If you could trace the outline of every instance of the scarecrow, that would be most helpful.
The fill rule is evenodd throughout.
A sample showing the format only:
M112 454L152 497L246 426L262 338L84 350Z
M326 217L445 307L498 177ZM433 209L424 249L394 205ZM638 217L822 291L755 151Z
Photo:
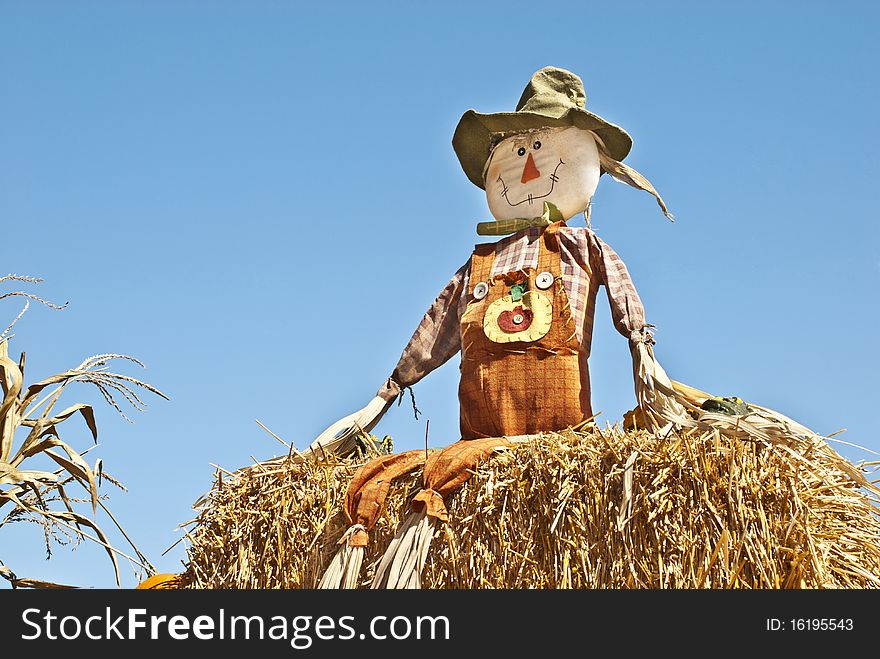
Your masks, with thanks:
M626 423L656 430L687 427L714 427L727 434L748 432L758 437L811 432L776 412L735 399L721 399L670 380L654 357L652 332L639 297L623 261L589 226L592 199L602 173L653 195L665 216L673 219L659 194L645 177L622 163L633 142L623 129L587 110L583 82L573 72L548 66L533 74L513 112L484 114L468 109L459 121L451 143L467 178L485 191L493 221L479 223L477 233L498 240L477 245L469 260L455 273L423 317L393 371L367 406L329 426L303 454L303 458L340 450L356 435L371 430L403 391L461 352L459 396L461 440L438 452L413 451L375 459L359 469L349 488L344 511L351 525L322 584L325 588L355 585L369 529L378 517L392 480L422 467L425 485L377 569L374 587L416 587L434 528L449 517L443 501L465 481L481 461L511 443L545 432L584 427L592 423L588 364L595 306L600 285L605 287L615 328L627 339L632 356L637 407L625 418ZM582 213L588 226L567 226L569 221Z
M493 243L478 244L471 258L458 270L427 311L390 376L367 406L330 426L311 445L331 450L355 433L372 429L399 394L461 351L460 420L462 439L531 434L582 424L592 418L588 364L595 304L600 285L605 285L615 326L635 347L653 343L640 299L623 262L589 227L569 227L566 223L581 212L589 219L592 198L603 172L654 195L667 217L666 205L646 179L622 163L633 142L623 129L586 110L583 83L574 73L550 66L534 73L513 113L482 114L470 109L460 119L451 142L468 179L484 190L494 220L477 225L479 235L511 235Z
M880 553L875 542L877 486L812 431L774 411L740 399L716 397L670 379L654 357L651 327L625 264L590 228L591 201L602 173L653 195L665 215L672 219L660 195L642 175L622 163L633 142L624 130L588 111L581 78L565 70L547 66L532 76L514 112L490 114L466 111L454 132L453 146L466 176L485 192L493 220L477 225L478 234L496 238L478 245L426 312L390 375L366 407L330 425L306 450L238 471L228 483L220 477L200 514L193 558L184 575L156 575L139 587L282 587L292 583L311 587L314 566L323 565L322 529L340 529L325 508L350 464L290 465L332 454L349 455L400 395L460 351L460 440L438 450L416 450L374 458L357 467L346 486L342 512L348 525L318 585L323 588L358 588L370 532L385 515L386 500L404 501L408 510L372 571L373 588L418 588L434 535L450 517L447 502L490 456L526 441L528 446L486 469L470 505L461 523L463 551L479 549L460 562L453 525L445 526L448 573L438 583L507 583L574 585L568 549L580 549L579 584L589 587L744 585L750 587L880 584ZM605 286L615 328L626 338L631 352L637 406L624 417L624 431L635 427L649 432L563 433L557 439L544 433L593 425L588 361L598 287ZM530 548L543 555L528 563L549 578L509 574L509 556L527 556ZM494 541L525 520L535 537L514 539L499 554ZM584 497L575 529L557 525L569 500ZM529 506L546 481L548 489L533 509L483 523L482 513L510 515L508 506ZM613 455L591 463L597 435ZM738 440L754 445L737 459ZM587 227L567 224L583 212ZM637 477L641 511L634 511ZM514 551L517 540L525 543L525 554ZM492 480L507 469L506 483ZM296 487L293 506L287 486Z

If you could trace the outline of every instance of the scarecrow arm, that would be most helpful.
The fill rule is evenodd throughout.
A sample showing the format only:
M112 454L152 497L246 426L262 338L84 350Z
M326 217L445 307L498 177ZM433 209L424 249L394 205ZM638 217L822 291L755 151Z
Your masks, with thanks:
M380 388L376 395L364 408L337 421L321 433L304 452L303 456L349 452L353 446L353 440L362 432L369 432L375 426L403 389L411 386L447 361L461 349L459 305L466 286L469 263L459 269L428 310L405 348L392 374Z
M399 395L402 390L416 383L429 373L444 364L461 349L460 320L460 304L468 277L470 264L468 263L458 270L425 314L404 350L391 376L378 391L377 395L390 403Z
M633 347L639 343L651 341L646 325L644 308L626 267L614 250L590 231L590 260L593 270L598 273L601 283L605 286L610 305L612 317L616 329L631 342L629 346Z
M675 386L654 356L652 345L654 340L644 319L644 309L625 265L618 255L606 244L590 232L591 261L606 288L616 329L628 339L633 362L634 386L642 425L648 428L661 429L675 426L683 428L694 424L682 403L685 397L675 391Z

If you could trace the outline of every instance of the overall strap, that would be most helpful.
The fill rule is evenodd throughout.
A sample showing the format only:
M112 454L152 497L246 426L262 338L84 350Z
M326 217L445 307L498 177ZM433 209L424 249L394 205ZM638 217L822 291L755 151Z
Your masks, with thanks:
M536 270L538 273L545 272L550 272L557 276L561 276L561 258L559 236L559 228L564 225L564 221L559 221L548 225L542 232L540 238L538 260Z
M468 289L467 293L472 296L474 288L480 282L489 282L495 257L496 243L482 243L475 246L471 259L471 265Z

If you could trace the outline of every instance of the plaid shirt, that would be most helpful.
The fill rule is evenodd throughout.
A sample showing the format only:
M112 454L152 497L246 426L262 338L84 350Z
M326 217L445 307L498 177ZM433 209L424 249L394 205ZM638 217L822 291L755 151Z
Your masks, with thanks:
M614 251L588 228L563 226L559 228L562 284L567 295L577 330L583 359L589 357L596 299L599 286L605 284L615 328L632 342L651 341L645 330L644 309L624 263ZM391 376L379 390L377 395L390 402L405 388L411 386L447 361L461 349L460 319L470 299L470 259L455 274L427 311L402 354ZM537 267L541 228L533 226L496 242L492 276Z

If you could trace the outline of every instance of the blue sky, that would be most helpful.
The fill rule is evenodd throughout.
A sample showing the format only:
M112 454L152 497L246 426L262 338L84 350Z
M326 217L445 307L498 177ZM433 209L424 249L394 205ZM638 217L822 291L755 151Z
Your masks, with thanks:
M593 227L626 261L656 331L656 355L672 378L721 395L736 395L782 412L824 434L847 428L841 438L880 452L876 430L878 290L880 247L875 197L878 174L878 8L871 2L615 3L471 3L119 2L0 2L0 213L5 241L0 271L44 277L44 283L29 290L70 306L59 312L33 307L16 327L11 352L27 352L27 381L35 381L105 351L136 355L148 369L126 370L168 393L126 424L85 385L69 390L67 402L94 402L101 434L97 454L129 492L107 489L111 508L159 571L180 572L183 547L161 554L182 535L176 526L192 518L191 504L210 487L214 463L231 470L275 455L282 447L254 422L256 418L301 449L332 421L365 405L388 374L428 305L474 247L476 223L490 218L484 195L462 173L449 141L463 111L510 111L533 70L552 63L584 78L588 108L629 131L635 142L627 162L651 179L678 220L665 221L650 196L602 177L594 203ZM38 528L3 528L0 558L21 576L100 587L114 586L111 566L99 547L58 547L47 562ZM456 358L414 388L423 417L415 421L408 400L388 414L375 433L392 435L399 450L421 446L429 418L431 445L444 446L458 439ZM629 349L612 327L603 292L599 300L591 365L594 406L611 423L634 404ZM69 420L64 439L82 450L89 444L86 428ZM18 313L18 302L0 301L2 327ZM875 457L843 446L840 451L855 461ZM133 572L123 564L123 586L136 584Z

